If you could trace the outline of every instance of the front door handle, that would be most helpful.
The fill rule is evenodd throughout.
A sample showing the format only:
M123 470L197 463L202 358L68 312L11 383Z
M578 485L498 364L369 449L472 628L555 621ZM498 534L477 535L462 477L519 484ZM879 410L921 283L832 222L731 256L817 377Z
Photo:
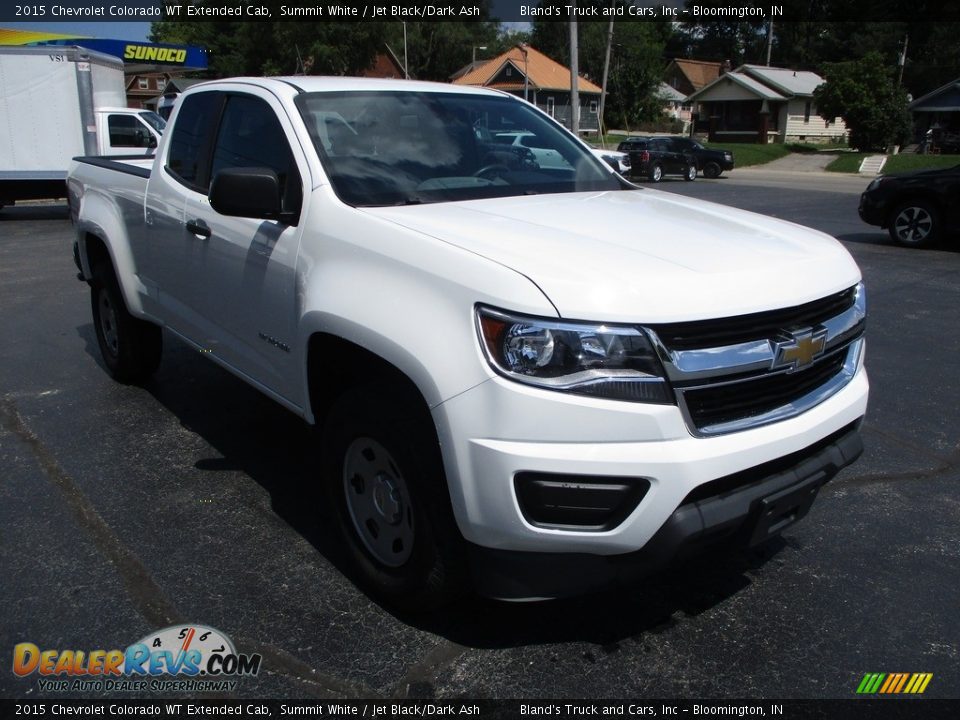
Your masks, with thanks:
M193 234L204 239L209 239L212 233L210 227L201 219L197 219L186 222L186 229Z

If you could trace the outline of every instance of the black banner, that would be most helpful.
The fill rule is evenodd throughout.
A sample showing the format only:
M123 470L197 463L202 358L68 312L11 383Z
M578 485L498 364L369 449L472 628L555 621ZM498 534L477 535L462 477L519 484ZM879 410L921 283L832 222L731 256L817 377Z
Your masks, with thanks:
M233 717L274 718L421 718L453 717L462 718L543 718L576 719L606 717L641 718L774 718L788 720L807 718L841 718L845 720L890 720L904 718L935 720L957 717L960 712L960 700L944 700L903 697L884 699L818 700L708 700L702 701L658 699L610 700L480 700L462 699L440 700L254 700L193 700L171 699L143 700L100 700L38 699L30 701L0 700L0 718L97 717L229 718Z
M703 22L748 20L784 22L807 21L905 21L960 21L960 2L956 0L619 0L613 3L582 0L506 0L336 0L326 3L318 0L161 0L40 0L36 2L4 2L0 8L0 22L152 22L164 19L193 21L246 20L251 22L321 20L356 22L373 21L429 21L433 22L493 19L503 22L564 21L574 18L582 22L630 21Z

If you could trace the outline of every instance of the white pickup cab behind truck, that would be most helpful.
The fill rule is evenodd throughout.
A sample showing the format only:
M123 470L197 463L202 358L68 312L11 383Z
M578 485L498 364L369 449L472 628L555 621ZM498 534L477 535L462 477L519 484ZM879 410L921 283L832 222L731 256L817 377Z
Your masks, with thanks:
M118 381L142 381L159 366L164 328L317 427L316 485L335 515L358 582L388 602L422 609L443 602L469 583L484 595L506 599L550 598L626 581L710 543L762 544L806 514L819 488L858 456L869 384L863 367L866 300L859 270L841 244L819 232L759 215L633 186L607 168L584 144L530 104L495 91L404 81L299 77L224 80L193 86L181 97L151 165L82 157L72 166L69 182L81 273L90 285L95 329L106 367ZM499 132L530 133L565 161L543 168L524 150L487 141Z

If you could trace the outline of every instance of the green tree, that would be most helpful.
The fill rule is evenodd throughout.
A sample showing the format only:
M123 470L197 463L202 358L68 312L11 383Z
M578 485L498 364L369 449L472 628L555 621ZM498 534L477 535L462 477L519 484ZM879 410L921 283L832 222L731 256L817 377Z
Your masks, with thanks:
M492 56L491 50L497 48L498 24L491 20L474 20L470 21L406 22L406 52L410 76L417 79L447 82L452 74L472 61L474 47L487 46L487 51L479 51L478 59ZM404 23L389 23L385 38L402 62L404 54Z
M850 132L850 144L856 149L866 151L881 150L890 145L905 142L910 136L912 124L909 112L906 92L898 85L891 67L885 64L882 56L876 52L870 52L857 60L824 65L825 82L815 89L814 97L820 116L828 120L838 116L843 118Z
M386 31L386 23L327 22L323 21L305 22L183 21L166 19L152 24L151 41L199 45L208 50L209 76L224 77L243 75L289 75L297 73L338 75L357 74L371 65L377 52L381 50Z

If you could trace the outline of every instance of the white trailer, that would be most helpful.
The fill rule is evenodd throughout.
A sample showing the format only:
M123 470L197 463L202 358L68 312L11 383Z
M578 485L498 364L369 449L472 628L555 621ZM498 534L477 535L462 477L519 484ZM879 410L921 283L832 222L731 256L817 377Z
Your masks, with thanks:
M147 154L155 147L159 136L158 127L137 117L133 131L130 117L145 112L127 108L123 64L119 58L75 46L28 47L0 46L0 207L18 200L66 197L65 181L70 160L75 156L105 154Z

